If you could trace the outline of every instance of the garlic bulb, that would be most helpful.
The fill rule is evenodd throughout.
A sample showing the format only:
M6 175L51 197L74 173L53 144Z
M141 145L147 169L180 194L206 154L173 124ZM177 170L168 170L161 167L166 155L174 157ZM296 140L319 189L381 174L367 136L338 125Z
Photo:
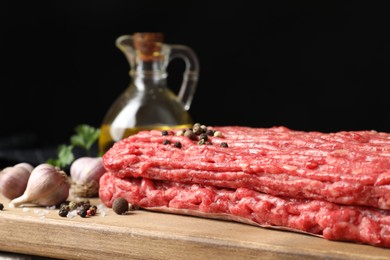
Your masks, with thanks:
M30 164L25 162L21 163L19 163L13 166L14 167L22 167L29 171L31 173L34 168L35 167Z
M67 199L69 194L70 184L69 179L65 172L59 168L52 165L46 163L42 163L33 169L24 192L21 196L14 199L10 201L9 207L17 207L24 204L34 204L40 206L51 206L58 205L63 202Z
M11 200L20 196L23 194L26 188L28 180L33 169L33 166L28 163L20 163L13 166L4 168L0 173L0 193L5 197Z
M99 182L100 178L106 171L103 165L101 157L80 157L73 162L70 168L70 174L72 182L72 190L74 194L79 197L94 197L98 195L99 187Z

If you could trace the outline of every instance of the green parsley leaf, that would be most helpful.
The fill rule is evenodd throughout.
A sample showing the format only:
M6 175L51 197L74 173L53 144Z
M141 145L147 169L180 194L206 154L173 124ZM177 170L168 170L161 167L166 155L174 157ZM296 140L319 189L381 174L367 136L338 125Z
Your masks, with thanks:
M71 135L70 141L73 146L77 146L82 148L89 152L92 146L97 140L99 136L100 130L98 129L85 124L81 124L83 125L79 125L75 128L76 134L72 136Z
M56 166L60 168L64 168L71 164L75 159L73 151L74 147L82 147L89 155L90 150L93 145L98 139L100 133L100 129L84 124L78 125L75 129L76 133L70 139L70 145L61 144L58 148L58 154L56 159L48 159L46 163Z
M71 145L67 145L63 144L58 147L58 158L56 159L50 159L46 162L60 168L63 168L72 163L74 160L75 159L72 150L73 150L73 146Z

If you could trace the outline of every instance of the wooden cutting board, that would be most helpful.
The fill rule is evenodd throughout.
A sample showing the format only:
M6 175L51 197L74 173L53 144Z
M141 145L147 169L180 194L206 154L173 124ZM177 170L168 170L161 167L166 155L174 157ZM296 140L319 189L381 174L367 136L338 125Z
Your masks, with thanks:
M390 249L345 242L328 241L322 238L286 231L267 229L240 223L161 213L149 212L142 210L132 211L125 215L118 215L107 207L97 215L87 218L76 216L72 218L60 217L57 209L48 209L40 207L8 208L8 200L0 196L0 202L4 204L4 210L0 212L0 251L67 259L242 259L390 259ZM101 204L99 198L95 198L90 201L96 205Z

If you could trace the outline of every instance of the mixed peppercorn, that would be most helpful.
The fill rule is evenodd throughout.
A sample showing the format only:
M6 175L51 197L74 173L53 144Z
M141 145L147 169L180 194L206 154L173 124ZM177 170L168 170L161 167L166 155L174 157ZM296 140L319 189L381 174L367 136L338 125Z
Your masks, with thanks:
M79 201L80 202L71 201L67 200L60 205L58 213L60 217L66 217L70 216L71 212L73 212L83 218L91 217L95 215L98 209L96 205L92 205L89 200ZM119 215L124 214L128 211L131 211L139 209L139 205L133 205L127 202L126 199L120 197L115 199L113 203L112 208L115 213ZM0 211L4 210L4 205L0 202Z
M223 136L221 132L217 130L210 129L206 126L199 123L195 123L191 128L186 129L177 131L176 134L178 136L184 136L190 139L190 140L197 141L197 144L202 145L210 145L213 143L209 140L209 136L212 137L212 136L217 137L221 137ZM169 139L165 139L163 142L164 145L168 145L172 143ZM168 136L170 133L166 130L162 130L162 136ZM180 148L182 147L181 143L177 141L174 144L175 147ZM227 148L228 144L225 142L221 142L220 146L223 147Z
M59 216L63 217L67 217L70 212L75 211L76 211L79 216L83 218L93 216L95 215L97 210L97 206L96 205L92 205L89 200L85 200L83 201L78 202L72 201L66 201L60 205L59 214Z

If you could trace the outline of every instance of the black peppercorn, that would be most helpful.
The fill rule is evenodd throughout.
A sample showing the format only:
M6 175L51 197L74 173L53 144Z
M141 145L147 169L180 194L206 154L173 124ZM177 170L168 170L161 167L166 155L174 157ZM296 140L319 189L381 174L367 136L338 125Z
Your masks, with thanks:
M3 210L4 208L4 206L1 202L0 204L0 210Z
M228 144L225 142L221 142L220 146L223 147L228 147Z
M168 131L166 130L162 130L162 134L163 136L167 136L168 135Z
M184 132L184 136L185 136L190 139L193 140L197 139L196 138L196 135L194 134L192 130L188 129Z
M69 206L65 205L66 206L61 206L60 210L59 211L59 216L64 217L66 217L69 212Z
M207 134L203 133L199 135L199 139L206 141L208 140L208 138Z
M78 212L78 215L82 217L83 218L87 217L87 210L89 209L83 208Z
M166 145L170 144L171 142L171 141L167 139L165 140L164 140L163 144Z
M210 129L209 128L206 132L207 135L209 136L213 136L215 131Z
M113 211L119 215L126 213L129 209L129 204L126 199L122 198L123 197L119 197L115 199L112 205L112 207Z
M177 141L177 142L174 143L174 146L178 148L181 148L182 147L181 143Z

